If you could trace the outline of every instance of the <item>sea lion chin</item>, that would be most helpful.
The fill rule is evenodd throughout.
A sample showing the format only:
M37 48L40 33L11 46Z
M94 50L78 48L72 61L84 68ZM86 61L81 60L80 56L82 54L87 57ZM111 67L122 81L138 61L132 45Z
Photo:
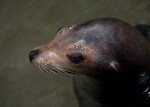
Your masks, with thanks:
M112 107L125 107L135 105L139 105L138 101L142 101L141 105L144 105L148 98L150 89L150 81L149 77L150 69L150 42L136 29L130 25L118 19L112 18L98 18L79 24L62 27L58 30L56 35L54 39L48 44L41 47L37 47L30 52L29 57L32 64L37 68L43 71L47 72L78 75L79 81L76 77L75 81L77 80L78 82L73 82L81 85L75 85L75 92L78 99L80 99L77 90L82 89L92 98L99 103ZM83 104L81 100L79 102L81 107L87 106L89 104ZM92 84L93 87L89 87L88 84ZM86 75L86 79L82 76L79 75ZM93 107L100 107L99 104ZM150 106L147 102L146 105ZM94 79L88 79L92 77Z

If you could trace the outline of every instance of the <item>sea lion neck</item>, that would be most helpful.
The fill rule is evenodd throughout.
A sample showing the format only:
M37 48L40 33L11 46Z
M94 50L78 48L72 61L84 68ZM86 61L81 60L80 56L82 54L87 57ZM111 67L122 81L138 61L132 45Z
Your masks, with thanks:
M114 78L113 79L111 74L111 76L101 75L99 78L97 77L82 75L78 75L78 77L81 87L87 94L99 102L100 102L105 105L108 105L114 107L119 107L123 105L121 104L124 104L123 107L129 106L130 105L137 104L148 96L148 92L147 89L148 89L150 84L149 82L150 74L146 72L140 73L132 73L134 72L128 73L124 72L114 76ZM104 76L106 77L103 77Z

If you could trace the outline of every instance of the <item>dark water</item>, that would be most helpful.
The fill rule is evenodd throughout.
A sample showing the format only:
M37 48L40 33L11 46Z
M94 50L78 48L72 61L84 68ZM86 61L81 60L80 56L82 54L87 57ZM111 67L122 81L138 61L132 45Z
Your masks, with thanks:
M11 0L0 0L0 107L78 107L77 99L76 100L72 91L72 82L71 77L64 76L60 75L55 75L41 72L35 69L30 63L28 59L28 54L31 49L38 46L48 43L54 36L58 28L63 25L67 25L79 23L91 19L101 17L114 17L119 18L133 25L138 23L145 24L150 24L150 0L73 0Z

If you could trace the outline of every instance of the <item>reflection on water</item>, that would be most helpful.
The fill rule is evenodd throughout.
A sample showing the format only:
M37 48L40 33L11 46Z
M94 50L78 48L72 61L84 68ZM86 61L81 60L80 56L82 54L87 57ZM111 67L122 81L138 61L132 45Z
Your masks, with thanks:
M28 54L31 49L38 46L48 43L54 36L57 30L60 26L74 24L82 22L91 19L101 17L116 17L121 19L133 25L139 23L150 24L150 6L150 0L113 0L113 2L110 0L80 0L72 1L60 0L62 1L54 0L1 0L0 3L0 66L0 106L3 107L78 107L78 103L73 94L71 82L72 82L71 77L68 77L60 75L54 75L40 72L33 67L30 63L28 59Z

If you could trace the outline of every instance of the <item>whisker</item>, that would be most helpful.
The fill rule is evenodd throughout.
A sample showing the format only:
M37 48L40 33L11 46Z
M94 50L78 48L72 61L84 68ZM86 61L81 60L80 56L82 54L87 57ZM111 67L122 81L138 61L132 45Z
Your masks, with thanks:
M48 66L61 70L59 71L63 71L69 73L71 72L68 72L68 71L58 67L54 65L50 65Z
M60 73L67 73L65 71L58 69L55 67L48 65L49 68L54 70Z
M58 73L62 74L66 76L68 76L68 73L66 71L58 69L50 65L47 65L48 68L58 72Z
M59 72L60 73L68 73L64 71L53 67L54 66L49 66L50 68Z
M54 67L47 66L43 66L46 68L50 70L50 71L55 73L55 74L58 73L63 74L61 75L69 76L65 74L68 74L65 72L63 72L54 68ZM53 71L53 70L54 70L55 71Z
M57 70L58 71L62 72L66 74L71 74L73 73L69 72L68 71L58 67L54 65L48 65L49 67Z
M66 73L59 70L49 66L46 67L52 70L53 70L58 73L64 74Z
M69 74L72 74L72 72L70 72L61 68L55 66L56 68L60 70Z
M42 70L40 65L37 65L37 67L40 71L44 71Z
M48 72L46 69L41 66L42 70L46 72Z
M47 65L43 64L44 65L35 64L35 67L41 71L55 74L58 73L62 74L66 76L69 76L71 73L72 75L72 73L68 71L54 65L50 64Z
M58 73L48 68L46 67L48 66L43 66L43 70L44 69L48 72L50 72L55 74Z

